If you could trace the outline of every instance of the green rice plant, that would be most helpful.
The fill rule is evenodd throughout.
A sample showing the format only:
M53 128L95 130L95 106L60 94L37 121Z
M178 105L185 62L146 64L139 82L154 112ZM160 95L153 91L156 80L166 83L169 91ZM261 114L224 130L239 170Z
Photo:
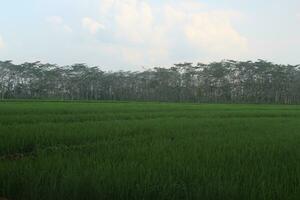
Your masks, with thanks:
M260 105L183 104L162 103L70 102L1 102L0 107L0 196L10 199L30 200L77 199L237 199L298 199L300 195L300 106Z

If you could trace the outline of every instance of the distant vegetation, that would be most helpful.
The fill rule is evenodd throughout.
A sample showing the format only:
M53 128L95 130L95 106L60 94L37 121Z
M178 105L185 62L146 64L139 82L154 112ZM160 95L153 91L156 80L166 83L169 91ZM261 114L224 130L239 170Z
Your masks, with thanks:
M147 101L186 102L234 103L265 103L296 104L300 103L300 70L299 66L293 65L280 65L261 60L254 62L242 62L230 61L215 62L208 64L203 64L199 63L195 65L189 63L177 64L170 68L156 68L149 70L137 72L129 71L107 72L101 70L97 67L89 67L84 64L77 64L69 66L59 66L51 64L43 64L39 62L16 65L9 61L0 62L0 99L45 99L68 100L124 100Z
M93 200L97 199L106 200L126 199L131 200L181 200L185 199L206 200L295 200L300 198L300 106L288 105L226 105L154 103L110 103L46 102L0 102L0 196L13 200Z

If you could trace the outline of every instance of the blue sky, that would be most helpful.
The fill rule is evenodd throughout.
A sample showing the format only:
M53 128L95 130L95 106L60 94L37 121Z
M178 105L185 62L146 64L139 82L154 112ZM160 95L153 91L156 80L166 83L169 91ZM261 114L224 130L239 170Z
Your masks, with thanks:
M205 62L218 61L222 59L249 60L264 59L279 63L300 64L300 0L174 0L79 0L0 0L0 60L12 60L18 63L26 61L40 61L64 65L76 63L85 63L99 66L106 70L138 70L144 67L149 68L155 66L169 66L175 63L187 61L196 62Z

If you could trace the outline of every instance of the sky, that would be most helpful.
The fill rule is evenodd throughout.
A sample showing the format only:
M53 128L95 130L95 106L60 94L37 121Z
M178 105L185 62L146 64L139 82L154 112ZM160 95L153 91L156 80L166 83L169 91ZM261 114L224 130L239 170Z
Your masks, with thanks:
M206 63L223 59L244 60L253 60L262 59L282 64L300 64L300 0L294 0L141 0L0 0L0 60L12 60L16 63L38 61L63 65L68 65L76 63L84 63L94 66L99 66L106 70L139 70L158 66L167 67L179 62L199 62Z

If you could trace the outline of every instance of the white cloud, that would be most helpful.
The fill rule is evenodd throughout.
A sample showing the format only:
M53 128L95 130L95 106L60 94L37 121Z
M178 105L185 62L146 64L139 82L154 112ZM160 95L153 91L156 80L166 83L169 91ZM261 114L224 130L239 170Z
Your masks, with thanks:
M296 16L296 18L300 20L300 13L297 13Z
M153 7L145 1L129 0L106 0L104 6L101 7L101 16L104 20L112 22L111 24L113 27L112 34L115 40L123 44L120 48L120 51L124 60L130 64L143 64L147 63L152 64L159 60L163 60L168 57L167 44L168 41L166 37L165 31L161 24L156 22L156 19ZM109 10L103 10L103 8L107 8ZM111 15L107 15L107 13L111 13Z
M205 13L195 14L189 17L189 22L185 28L185 33L188 40L194 46L203 50L207 50L209 54L210 53L215 54L222 56L233 56L245 52L247 49L247 39L239 34L233 27L231 24L229 14L225 13L211 12L207 12Z
M0 34L0 49L3 48L4 48L4 42Z
M92 34L96 34L98 31L102 29L103 31L105 28L105 26L99 22L91 18L87 17L86 17L82 19L82 26L86 29Z
M183 36L181 35L180 41L186 41L195 51L204 52L208 55L212 55L220 57L237 56L246 52L248 47L247 39L238 33L233 26L231 21L242 18L240 13L232 11L213 10L211 11L205 9L205 5L199 4L198 6L193 4L192 0L186 2L182 2L183 5L179 6L177 5L167 4L164 9L165 19L166 19L165 23L169 30L169 34L171 34L172 30L178 33L183 33Z
M108 14L108 11L111 9L115 2L115 0L103 0L101 1L100 10L101 14L104 15Z
M119 51L123 56L125 61L127 61L131 64L160 64L163 62L172 62L175 60L172 56L186 50L185 54L193 54L199 56L197 59L207 59L203 56L210 57L226 58L234 56L235 58L246 52L248 48L247 39L240 34L233 26L232 20L236 19L240 19L240 13L236 12L219 10L211 10L205 5L193 0L188 0L177 2L168 1L162 6L156 6L145 0L103 0L100 9L100 16L101 21L108 22L109 24L105 31L112 37L114 42L118 44ZM86 17L83 21L83 25L90 30L91 33L96 33L100 28L104 30L104 26L96 21Z
M138 2L134 0L128 1L116 1L116 11L115 20L118 32L117 30L116 35L123 39L127 39L132 42L137 43L144 43L150 34L154 31L154 27L153 20L154 19L151 7L147 3L143 2Z

